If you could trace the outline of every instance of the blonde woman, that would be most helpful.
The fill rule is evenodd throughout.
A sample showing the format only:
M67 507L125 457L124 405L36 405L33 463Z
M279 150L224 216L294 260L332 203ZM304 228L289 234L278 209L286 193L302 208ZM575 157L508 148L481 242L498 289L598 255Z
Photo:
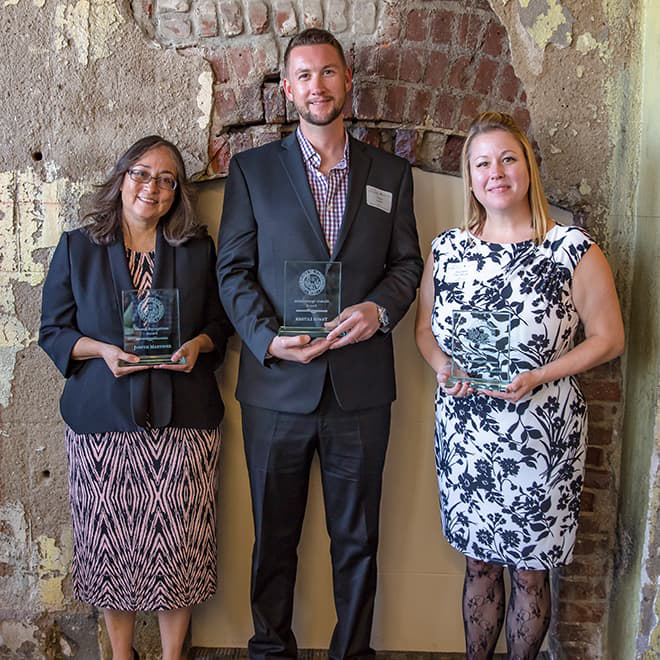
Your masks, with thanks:
M586 404L575 375L618 356L623 351L623 326L612 274L602 252L580 228L560 226L551 219L531 144L509 115L491 112L480 114L470 127L462 153L466 216L463 227L444 232L434 239L422 279L415 335L420 352L437 375L435 446L443 529L448 542L467 557L462 606L468 660L491 659L505 617L504 566L511 572L512 592L506 615L506 634L509 658L534 659L537 655L550 622L549 569L571 562L576 535L586 451ZM500 391L470 381L469 368L457 379L449 380L455 312L481 313L485 325L475 329L488 344L488 321L495 312L510 326L509 384ZM578 325L584 326L584 339L576 344Z

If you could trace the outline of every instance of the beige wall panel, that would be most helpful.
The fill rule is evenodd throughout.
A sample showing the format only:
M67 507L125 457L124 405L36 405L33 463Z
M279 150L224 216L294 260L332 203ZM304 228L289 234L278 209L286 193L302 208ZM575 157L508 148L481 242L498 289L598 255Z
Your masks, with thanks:
M395 341L398 397L393 407L392 428L384 476L379 563L380 577L372 642L377 649L400 650L458 651L463 649L463 637L459 600L462 592L463 558L444 541L441 530L433 450L433 399L436 379L418 354L414 341L414 306L395 330ZM192 624L192 644L204 647L244 647L253 630L249 610L249 571L253 533L248 483L240 426L240 410L234 399L239 343L234 337L220 378L226 407L221 458L218 517L219 558L218 563L219 590L215 598L195 609ZM294 616L294 627L300 648L327 648L335 621L329 553L317 460L313 466L306 517L299 552L299 565ZM461 223L462 191L460 179L414 170L415 206L422 252L427 257L432 238L444 229ZM223 185L216 183L200 185L199 206L201 220L208 224L213 235L218 228Z

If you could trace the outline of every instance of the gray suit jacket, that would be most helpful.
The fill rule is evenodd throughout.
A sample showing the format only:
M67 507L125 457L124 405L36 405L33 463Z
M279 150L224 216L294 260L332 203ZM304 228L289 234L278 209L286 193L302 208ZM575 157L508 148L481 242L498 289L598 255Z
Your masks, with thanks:
M412 179L410 166L405 160L350 138L350 168L348 197L341 229L333 254L329 255L295 133L282 140L238 154L231 161L219 234L217 269L220 293L224 308L243 342L236 398L243 403L285 412L308 413L318 405L328 369L339 404L347 411L388 404L396 397L391 333L378 332L367 341L328 352L305 365L283 360L265 360L267 348L282 323L284 292L284 261L289 260L341 261L342 265L342 307L371 300L387 309L392 327L402 318L415 297L423 266L419 248L412 202ZM391 193L391 205L380 204L381 208L367 203L366 186Z

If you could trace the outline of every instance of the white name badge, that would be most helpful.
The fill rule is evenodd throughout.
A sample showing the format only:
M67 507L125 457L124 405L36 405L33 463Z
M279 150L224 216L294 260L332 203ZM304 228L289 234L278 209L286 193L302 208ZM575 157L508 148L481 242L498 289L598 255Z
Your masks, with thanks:
M369 185L366 185L366 201L367 205L377 208L387 213L391 212L392 200L392 193Z
M468 265L461 262L452 262L447 264L445 275L445 280L451 282L464 282L468 275Z

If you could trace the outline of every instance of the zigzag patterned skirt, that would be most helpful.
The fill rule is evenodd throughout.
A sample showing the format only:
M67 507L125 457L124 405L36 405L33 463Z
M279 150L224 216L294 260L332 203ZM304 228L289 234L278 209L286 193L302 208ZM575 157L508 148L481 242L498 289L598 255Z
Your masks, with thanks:
M204 601L216 592L215 476L220 437L219 431L176 428L146 429L136 432L114 432L78 435L67 427L66 438L74 545L72 576L74 597L97 607L129 611L142 611L183 608Z

